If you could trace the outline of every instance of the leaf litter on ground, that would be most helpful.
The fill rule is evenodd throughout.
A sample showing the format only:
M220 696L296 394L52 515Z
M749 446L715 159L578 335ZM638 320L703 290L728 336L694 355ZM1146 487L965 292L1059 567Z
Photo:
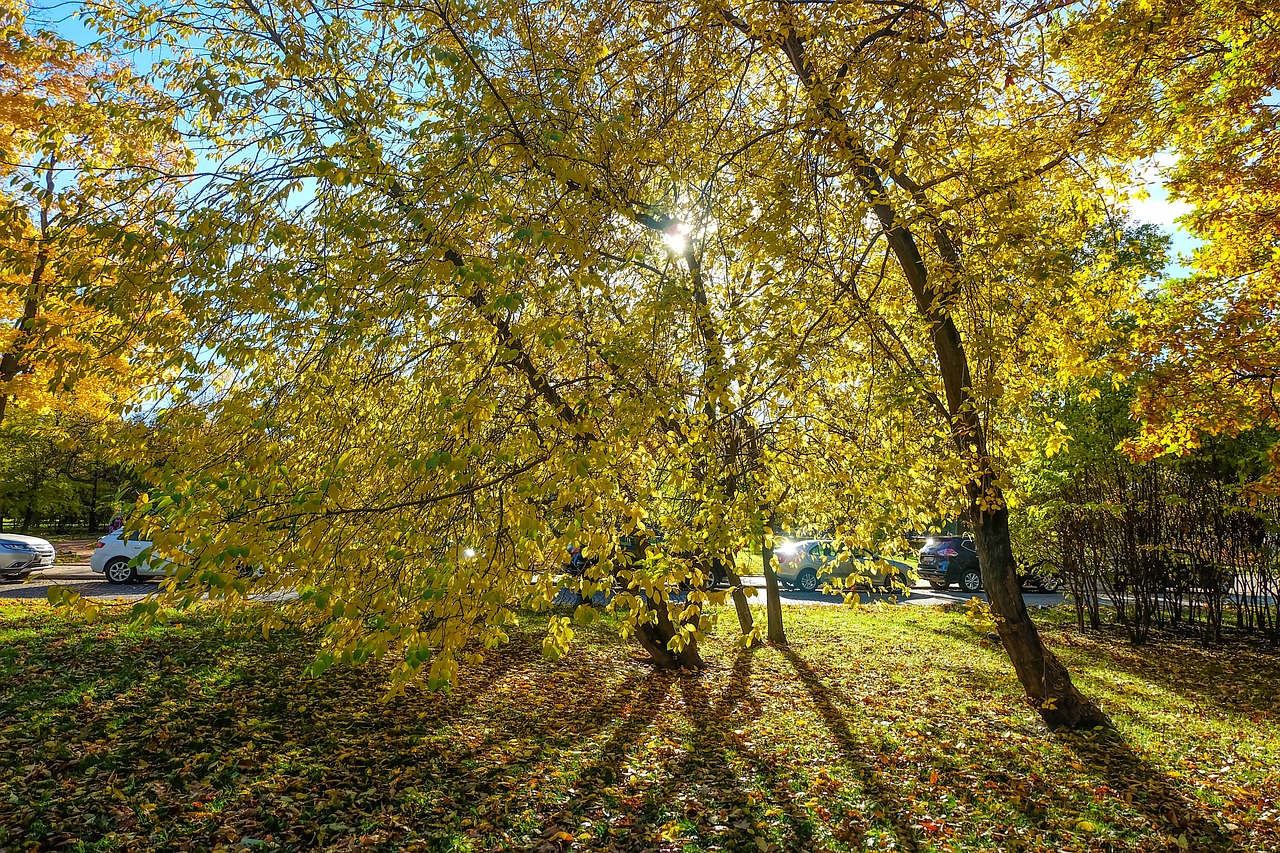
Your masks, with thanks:
M914 609L789 609L790 647L739 647L726 621L707 643L711 669L697 676L651 671L604 624L583 630L570 655L553 663L540 656L544 617L526 614L508 646L488 655L447 695L415 691L381 702L386 680L378 664L304 677L314 644L296 632L250 637L196 612L144 629L111 617L91 625L67 620L40 604L0 607L0 850L42 850L777 851L1280 851L1280 740L1275 655L1244 647L1204 650L1182 639L1135 650L1113 632L1078 633L1061 610L1038 612L1047 637L1118 724L1115 732L1049 734L1022 699L1001 650L957 613Z

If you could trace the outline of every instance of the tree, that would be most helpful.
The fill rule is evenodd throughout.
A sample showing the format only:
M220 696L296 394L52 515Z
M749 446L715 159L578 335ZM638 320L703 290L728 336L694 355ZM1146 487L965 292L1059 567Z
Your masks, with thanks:
M38 410L49 407L51 396L71 389L85 377L109 377L128 387L130 366L145 350L163 348L157 329L173 318L162 268L169 254L158 219L173 196L157 175L188 166L188 158L172 128L174 109L123 65L92 54L49 32L27 32L22 7L6 3L0 10L0 174L8 182L0 194L0 338L0 423L13 399Z
M580 544L601 557L583 592L621 576L627 589L611 604L666 662L693 665L710 595L674 598L668 590L691 568L671 554L730 554L772 515L831 519L844 542L871 544L901 522L969 513L1004 641L1027 694L1050 725L1091 726L1104 720L1041 642L1021 600L1008 530L1006 454L1028 397L1047 375L1078 377L1102 369L1082 356L1118 305L1132 301L1134 278L1079 261L1074 251L1108 218L1106 186L1121 179L1125 140L1084 79L1063 77L1060 52L1084 19L1029 4L749 4L740 8L439 3L423 7L388 3L358 20L337 7L268 11L247 2L111 13L102 22L127 38L165 41L171 87L194 87L193 122L230 159L192 198L182 226L184 304L221 383L195 383L159 424L185 449L151 472L152 493L136 507L162 548L195 556L184 583L246 558L268 567L259 582L307 589L292 615L325 624L336 656L404 653L401 675L443 684L475 642L498 642L512 601L547 601L564 545ZM615 560L612 542L655 524L666 532L668 553ZM571 627L555 620L547 648L560 652ZM248 588L224 570L222 588L231 603ZM347 563L351 541L364 542L358 577Z
M54 524L56 532L71 531L99 535L115 508L117 491L131 484L123 467L115 457L113 437L130 428L111 414L115 406L105 395L89 393L91 383L81 383L74 394L59 394L55 406L39 412L23 407L14 407L0 428L0 519L14 519L22 532L27 532L36 524Z
M1141 327L1141 349L1134 369L1147 375L1134 412L1144 419L1144 429L1128 446L1137 459L1192 453L1210 435L1230 436L1280 423L1274 384L1280 375L1280 266L1280 178L1275 95L1280 79L1275 57L1280 47L1280 15L1273 7L1232 0L1169 1L1149 4L1125 3L1094 9L1068 56L1077 69L1101 82L1104 97L1132 118L1127 129L1139 151L1173 160L1163 173L1171 197L1192 206L1183 223L1202 243L1190 257L1191 274L1169 280ZM1255 493L1274 495L1279 485L1274 475L1255 484ZM1272 449L1273 467L1280 466L1280 446ZM1141 77L1131 81L1129 69L1141 66Z

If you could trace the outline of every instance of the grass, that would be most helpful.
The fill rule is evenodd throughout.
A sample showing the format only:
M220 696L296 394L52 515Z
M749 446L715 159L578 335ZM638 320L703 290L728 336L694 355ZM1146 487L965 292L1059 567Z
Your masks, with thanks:
M573 656L555 664L539 658L541 621L533 617L449 695L413 693L384 704L378 669L332 670L319 682L301 678L311 646L299 635L242 636L193 613L146 630L120 622L69 623L41 605L0 606L0 850L445 850L754 851L789 850L1212 851L1280 851L1280 739L1276 656L1242 647L1211 652L1181 642L1135 650L1114 634L1080 635L1061 612L1039 611L1047 638L1118 724L1116 733L1049 735L1021 699L1002 654L957 613L925 608L788 609L791 648L737 648L726 620L707 646L712 669L695 677L653 672L607 630L585 630Z

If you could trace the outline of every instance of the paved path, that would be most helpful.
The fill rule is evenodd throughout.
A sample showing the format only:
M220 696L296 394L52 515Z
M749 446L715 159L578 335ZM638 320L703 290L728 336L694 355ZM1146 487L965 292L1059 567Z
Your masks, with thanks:
M909 595L860 592L861 602L866 603L879 601L918 606L924 606L954 603L963 603L974 597L986 600L985 593L965 593L953 587L943 591L935 590L923 581L918 581ZM806 605L843 604L843 597L815 591L790 590L784 587L780 590L783 604ZM1040 606L1061 604L1066 600L1062 594L1043 594L1027 592L1024 597L1028 605ZM764 604L764 576L743 576L744 585L759 590L752 599L753 603Z
M23 599L46 600L49 586L57 585L73 587L85 597L90 598L138 600L158 590L158 580L116 586L108 583L102 575L91 571L87 564L58 565L32 575L23 582L17 583L0 582L0 599Z
M21 583L0 583L0 599L46 600L49 585L71 586L87 598L136 600L158 590L158 579L119 586L107 583L102 575L90 571L87 564L58 565L34 575ZM964 602L975 596L953 588L945 591L934 590L921 581L909 596L861 593L863 602L886 601L909 605L922 606ZM840 605L843 600L841 596L782 588L783 604L800 605ZM764 604L764 576L745 576L743 582L756 593L750 598L753 603ZM1063 596L1026 593L1026 600L1029 605L1054 605L1064 602ZM977 597L985 599L985 594L979 593Z

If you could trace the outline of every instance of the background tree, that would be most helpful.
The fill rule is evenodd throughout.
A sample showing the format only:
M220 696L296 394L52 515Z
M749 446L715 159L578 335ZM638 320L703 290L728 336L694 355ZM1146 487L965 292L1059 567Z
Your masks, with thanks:
M0 204L0 422L14 398L38 411L50 405L50 395L69 390L86 377L115 377L123 388L137 383L128 366L146 351L174 347L157 331L172 308L162 272L169 253L159 218L171 199L171 188L157 176L183 169L189 160L173 130L173 107L122 64L82 50L53 33L27 31L22 6L6 3L0 10L0 178L5 178Z
M1143 390L1135 402L1135 412L1147 424L1129 446L1138 458L1193 452L1208 435L1231 435L1280 423L1274 384L1280 373L1280 267L1280 182L1276 92L1280 84L1280 70L1274 60L1280 45L1280 14L1271 6L1225 0L1172 1L1149 4L1123 3L1095 9L1068 53L1075 68L1099 80L1102 99L1131 116L1130 130L1142 152L1173 162L1162 172L1171 197L1192 206L1183 223L1201 244L1190 256L1191 274L1164 282L1161 297L1142 320L1138 368L1145 375ZM1275 494L1275 476L1254 484L1259 495ZM1280 450L1272 449L1272 463L1280 463ZM1140 63L1142 75L1129 74Z
M60 394L54 406L37 413L25 407L15 407L0 427L0 519L10 519L12 526L24 533L38 529L50 533L101 535L117 505L117 493L131 485L127 472L116 456L114 437L128 427L112 414L115 401L98 399L87 393L91 383L81 383L74 395Z

